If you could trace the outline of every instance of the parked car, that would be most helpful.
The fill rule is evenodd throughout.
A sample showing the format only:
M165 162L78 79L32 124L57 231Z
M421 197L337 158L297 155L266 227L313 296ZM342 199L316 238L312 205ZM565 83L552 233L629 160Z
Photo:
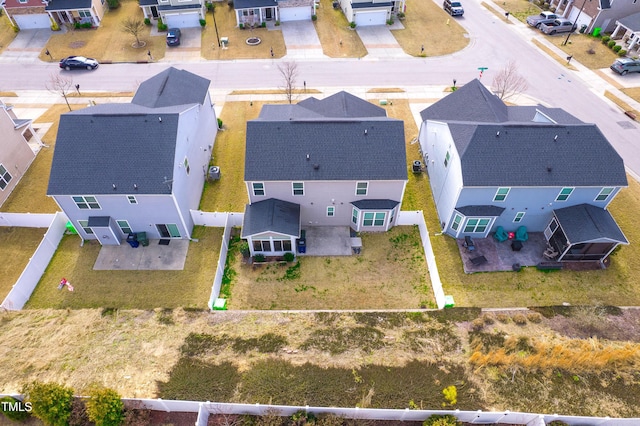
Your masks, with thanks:
M99 65L98 61L94 59L81 56L70 56L63 59L59 62L59 67L68 71L72 69L83 69L92 70L98 67Z
M544 11L539 14L530 16L526 18L526 22L531 26L539 29L541 25L551 23L556 19L561 17L549 11Z
M179 46L181 42L181 30L178 28L170 28L167 33L166 40L167 46Z
M443 7L443 9L447 12L452 16L463 16L464 12L464 10L460 2L456 1L446 0L444 0Z
M629 58L620 58L615 61L609 68L621 75L625 75L631 72L640 72L640 60L636 60Z
M557 33L573 32L576 28L573 22L567 19L562 18L560 19L556 19L552 22L548 24L540 24L540 30L544 33L549 35L553 35Z

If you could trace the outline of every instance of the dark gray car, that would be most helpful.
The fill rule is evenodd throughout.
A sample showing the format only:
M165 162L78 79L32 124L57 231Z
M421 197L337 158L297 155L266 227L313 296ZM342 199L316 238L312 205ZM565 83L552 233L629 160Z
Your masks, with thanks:
M631 72L640 72L640 60L636 60L629 58L620 58L615 61L609 68L621 75L625 75Z
M179 28L170 28L172 29L168 29L166 40L167 46L179 46L181 41L181 32Z

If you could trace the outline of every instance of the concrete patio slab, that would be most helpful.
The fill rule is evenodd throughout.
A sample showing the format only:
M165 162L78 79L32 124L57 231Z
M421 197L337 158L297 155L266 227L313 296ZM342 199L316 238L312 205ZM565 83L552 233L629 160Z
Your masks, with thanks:
M497 242L493 237L491 233L488 238L478 239L473 239L476 248L472 251L468 251L464 246L464 239L457 240L458 246L463 263L464 273L507 271L513 271L513 265L517 263L521 266L534 266L541 262L547 260L543 258L543 253L547 246L547 243L543 233L528 233L529 239L522 243L522 247L520 251L514 251L511 246L512 240L508 240L504 242ZM479 264L474 264L472 260L482 256L486 257L486 262Z
M309 227L304 229L306 230L306 253L299 256L346 256L354 254L351 247L350 227Z
M189 245L189 240L170 240L170 245L160 245L158 240L149 240L149 246L145 247L141 246L133 248L125 242L118 246L102 246L93 268L95 270L183 270L185 263Z

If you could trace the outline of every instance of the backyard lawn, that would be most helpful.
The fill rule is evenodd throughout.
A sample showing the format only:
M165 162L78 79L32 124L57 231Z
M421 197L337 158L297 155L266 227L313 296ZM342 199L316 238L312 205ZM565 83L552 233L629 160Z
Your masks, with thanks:
M435 307L418 227L398 226L386 233L361 233L363 247L361 255L353 256L318 257L312 256L298 257L297 263L257 265L243 263L242 256L237 255L231 265L237 274L233 280L229 309L285 309L289 310L310 309L413 309L423 307Z
M314 23L318 36L322 45L323 53L332 58L343 58L347 57L356 58L364 57L368 52L355 30L349 27L349 23L341 9L334 9L332 5L333 0L321 0L317 12L318 19Z
M123 32L121 28L122 21L128 17L135 17L142 20L144 16L138 2L133 0L122 0L118 9L106 11L99 27L95 29L75 29L62 33L53 34L40 55L40 59L44 61L52 60L44 53L47 48L53 57L54 63L69 55L81 55L95 58L101 62L125 62L148 61L147 51L151 51L153 58L157 60L163 57L166 49L165 37L164 32L157 36L150 36L151 26L146 26L138 38L147 44L137 49L131 46L135 43L135 38L130 34Z
M6 260L0 263L0 303L4 299L20 276L24 268L40 243L46 230L42 228L6 227L0 227L0 259Z
M96 271L93 267L101 247L97 241L88 241L80 248L80 238L76 235L64 236L53 258L26 306L27 309L62 308L82 309L103 307L129 309L142 309L188 307L206 308L210 295L218 259L223 228L195 227L192 238L200 240L190 242L184 271L126 271L122 270ZM57 290L57 284L63 276L75 287L75 292L61 291Z

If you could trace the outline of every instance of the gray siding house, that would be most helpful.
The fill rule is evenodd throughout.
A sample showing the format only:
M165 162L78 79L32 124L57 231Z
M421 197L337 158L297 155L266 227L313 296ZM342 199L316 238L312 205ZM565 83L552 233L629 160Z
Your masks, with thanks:
M608 205L627 182L623 160L595 125L584 123L561 109L539 106L507 106L475 79L421 112L422 124L418 138L443 232L457 238L468 236L484 238L499 227L511 232L522 226L531 232L545 232L548 241L554 242L562 260L594 260L592 256L579 256L597 251L598 259L604 257L619 244L628 242L607 210ZM552 239L556 231L564 226L575 227L576 223L585 231L578 240L565 236ZM588 244L604 243L597 250Z
M310 98L295 105L265 105L258 118L247 123L245 163L245 179L250 203L246 206L242 237L249 241L252 255L258 253L277 255L292 251L303 227L322 226L349 226L356 231L385 231L395 225L407 180L407 170L403 121L386 117L386 110L345 92L341 92L322 100Z
M145 18L155 21L160 17L169 28L181 28L200 27L200 21L205 19L206 8L204 0L139 0L139 5L143 12Z
M98 239L102 245L119 245L129 232L146 232L148 238L190 238L193 226L190 210L198 207L217 130L217 121L208 91L210 81L186 71L169 68L141 84L130 104L105 104L63 114L60 120L47 194L52 197L69 218L83 239Z

